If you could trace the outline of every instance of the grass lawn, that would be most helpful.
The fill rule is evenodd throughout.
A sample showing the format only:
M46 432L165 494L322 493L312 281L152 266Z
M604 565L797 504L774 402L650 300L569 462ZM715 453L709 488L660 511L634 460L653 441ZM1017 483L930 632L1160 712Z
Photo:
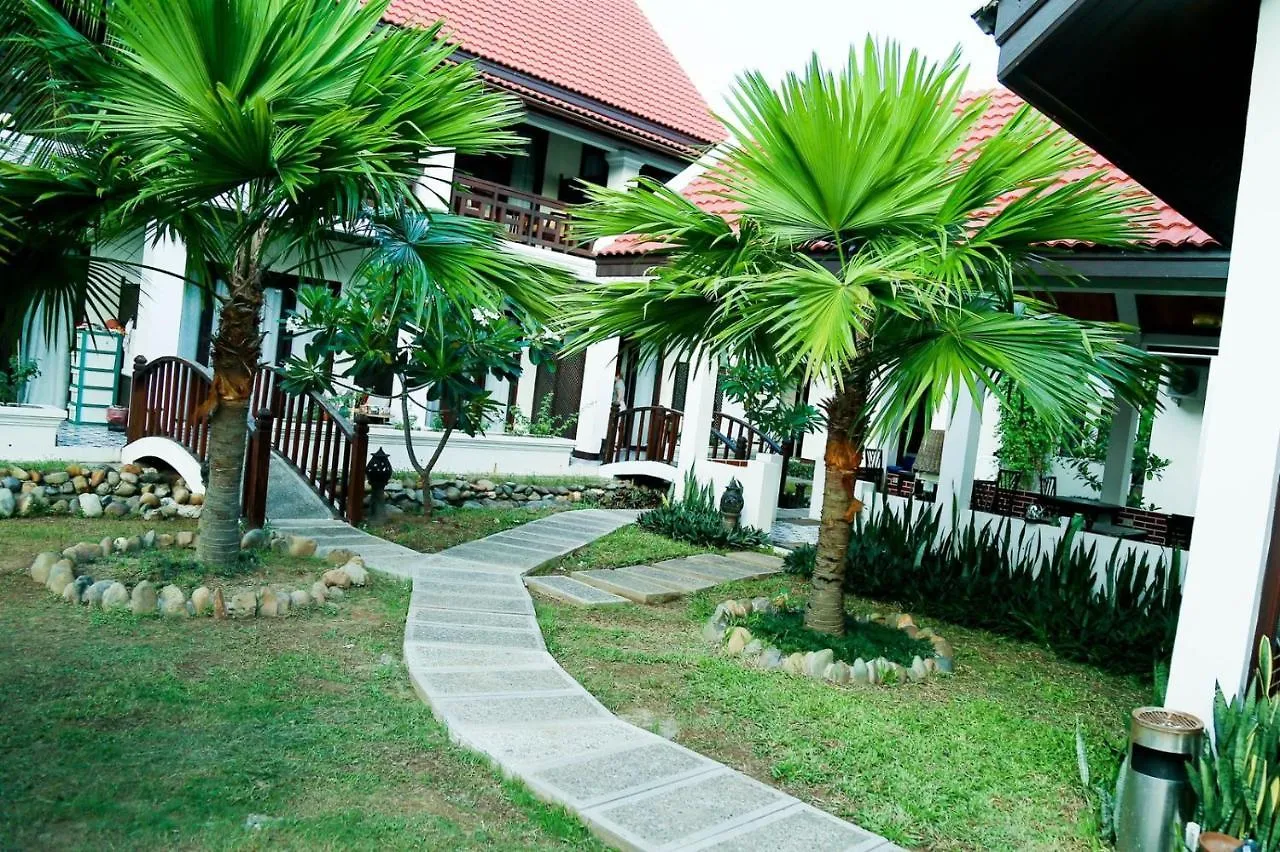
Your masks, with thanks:
M551 507L498 509L468 509L458 508L436 509L429 518L419 514L403 514L378 527L368 526L368 530L374 534L423 553L437 552L479 538L485 537L563 511L587 507L575 504L558 504Z
M62 603L21 574L35 552L105 535L128 535L152 526L142 522L41 518L0 522L0 834L2 848L190 849L530 849L599 848L577 821L502 780L482 759L456 748L413 692L399 659L409 586L379 577L369 589L356 591L334 612L242 621L166 620L96 612ZM268 818L260 831L245 826L252 814ZM272 577L289 567L267 562Z
M794 601L803 597L803 583L786 576L765 580L730 584L669 605L589 610L539 598L538 616L551 651L569 672L616 713L650 727L676 733L675 740L911 848L935 850L1084 850L1102 848L1096 839L1094 811L1081 792L1076 765L1075 730L1077 717L1084 726L1095 778L1110 778L1116 764L1106 744L1122 745L1129 709L1150 700L1149 689L1136 681L1104 674L1087 666L1060 661L1035 646L924 619L955 644L957 676L884 688L833 686L779 673L749 670L737 660L721 656L701 641L698 628L719 601L792 591ZM850 608L863 612L890 607L855 600Z
M583 548L540 566L532 573L536 575L559 574L591 569L612 568L642 564L648 564L712 551L707 548L677 541L632 525L628 525L600 538Z

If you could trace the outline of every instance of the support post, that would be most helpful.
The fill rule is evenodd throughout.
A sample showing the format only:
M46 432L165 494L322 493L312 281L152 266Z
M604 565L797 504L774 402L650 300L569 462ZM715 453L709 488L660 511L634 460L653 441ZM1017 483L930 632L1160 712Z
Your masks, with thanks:
M606 153L606 159L608 166L607 186L611 189L621 190L626 188L627 183L639 175L644 163L634 152L624 149Z
M815 462L813 479L810 490L810 504L808 514L809 520L821 520L825 487L826 468L824 463L828 434L826 425L810 435L806 440L808 451ZM831 399L834 393L833 388L821 379L816 379L811 382L809 391L808 402L821 410L827 401Z
M143 253L137 321L131 337L131 348L135 355L141 355L153 360L158 357L179 355L182 351L180 344L181 323L186 291L187 250L183 241L166 236L159 236L153 228L148 228L143 247Z
M956 400L947 429L939 469L936 502L948 506L948 517L950 504L954 500L957 510L962 512L968 510L970 506L982 419L982 404L981 393L976 400L967 387L956 388Z
M366 415L356 414L350 461L346 485L346 517L349 524L356 526L362 522L364 517L365 474L368 454L368 446L369 424Z
M250 529L261 529L266 523L267 484L269 479L269 473L272 432L274 416L269 409L263 408L255 415L255 426L248 443L244 486L242 498L246 523Z
M621 410L618 402L611 403L606 435L602 447L601 460L605 465L614 462L616 439L618 429L618 422Z
M1261 0L1233 238L1219 353L1209 380L1203 430L1203 463L1196 504L1197 515L1165 705L1194 713L1210 722L1215 682L1229 698L1240 691L1249 669L1267 559L1278 558L1271 548L1280 461L1280 396L1258 388L1259 366L1273 362L1277 348L1274 318L1280 314L1280 290L1274 283L1274 246L1280 215L1274 200L1280 196L1280 163L1274 155L1274 141L1280 134L1280 0ZM1248 464L1240 464L1241 452L1249 453ZM1274 625L1263 625L1264 632L1274 632Z
M1117 402L1110 430L1101 486L1100 499L1104 502L1120 505L1126 505L1132 478L1132 460L1138 419L1136 409L1124 402Z
M718 361L713 357L705 356L694 360L687 390L685 411L683 415L677 468L679 473L675 486L676 497L683 497L684 475L707 457L718 373Z
M127 442L133 442L144 436L145 424L148 415L147 408L147 382L142 372L148 360L143 356L139 355L134 358L132 380L130 386L130 398L129 415L127 427Z
M608 427L613 397L614 379L618 357L619 339L614 338L590 346L586 350L574 456L581 458L595 458L602 453L602 447Z

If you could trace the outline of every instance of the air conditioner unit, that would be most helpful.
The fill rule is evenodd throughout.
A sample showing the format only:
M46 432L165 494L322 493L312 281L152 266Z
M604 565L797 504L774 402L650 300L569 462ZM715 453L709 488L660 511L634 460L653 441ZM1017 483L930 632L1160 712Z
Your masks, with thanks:
M1191 400L1203 399L1204 381L1203 371L1195 367L1176 365L1168 379L1167 392L1170 398L1178 404Z

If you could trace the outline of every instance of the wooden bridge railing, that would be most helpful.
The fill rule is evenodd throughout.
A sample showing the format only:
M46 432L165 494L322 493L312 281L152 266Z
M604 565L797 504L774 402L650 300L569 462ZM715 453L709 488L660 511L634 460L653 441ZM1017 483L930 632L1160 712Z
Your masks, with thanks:
M681 411L660 406L650 406L622 409L616 403L611 407L608 428L602 452L603 464L636 460L645 460L674 465L679 442L683 415Z
M709 441L710 451L709 458L716 460L749 460L758 453L783 453L783 447L744 420L721 412L715 412L712 421L712 428Z
M354 525L364 516L365 471L368 449L368 424L359 420L353 425L317 394L292 395L278 388L276 372L266 366L258 368L251 393L241 509L250 525L260 527L265 521L270 454L273 449L307 481L332 511ZM203 465L208 461L209 415L202 409L210 394L211 372L201 365L175 357L162 357L149 362L141 356L135 359L127 437L130 442L146 437L164 437L179 443Z

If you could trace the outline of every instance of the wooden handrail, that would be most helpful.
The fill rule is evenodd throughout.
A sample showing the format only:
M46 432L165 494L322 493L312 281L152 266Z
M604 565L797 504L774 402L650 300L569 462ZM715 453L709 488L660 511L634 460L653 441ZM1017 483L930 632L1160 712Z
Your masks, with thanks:
M602 463L610 463L637 460L654 461L674 466L679 444L683 412L661 406L647 406L622 409L615 403L611 408L608 430L602 453Z
M537 246L575 255L591 256L590 246L582 246L572 239L569 228L570 220L563 203L556 199L516 189L493 182L458 174L453 185L450 207L455 214L497 223L504 226L513 240L528 245Z
M138 355L134 360L134 370L130 398L130 410L126 438L131 442L147 437L165 437L179 443L203 464L207 460L209 417L203 407L211 391L212 375L207 368L181 358L166 356L150 361Z
M713 414L711 435L709 442L710 451L709 458L727 460L748 460L758 453L768 452L782 454L784 449L774 440L760 431L743 419L718 411Z

